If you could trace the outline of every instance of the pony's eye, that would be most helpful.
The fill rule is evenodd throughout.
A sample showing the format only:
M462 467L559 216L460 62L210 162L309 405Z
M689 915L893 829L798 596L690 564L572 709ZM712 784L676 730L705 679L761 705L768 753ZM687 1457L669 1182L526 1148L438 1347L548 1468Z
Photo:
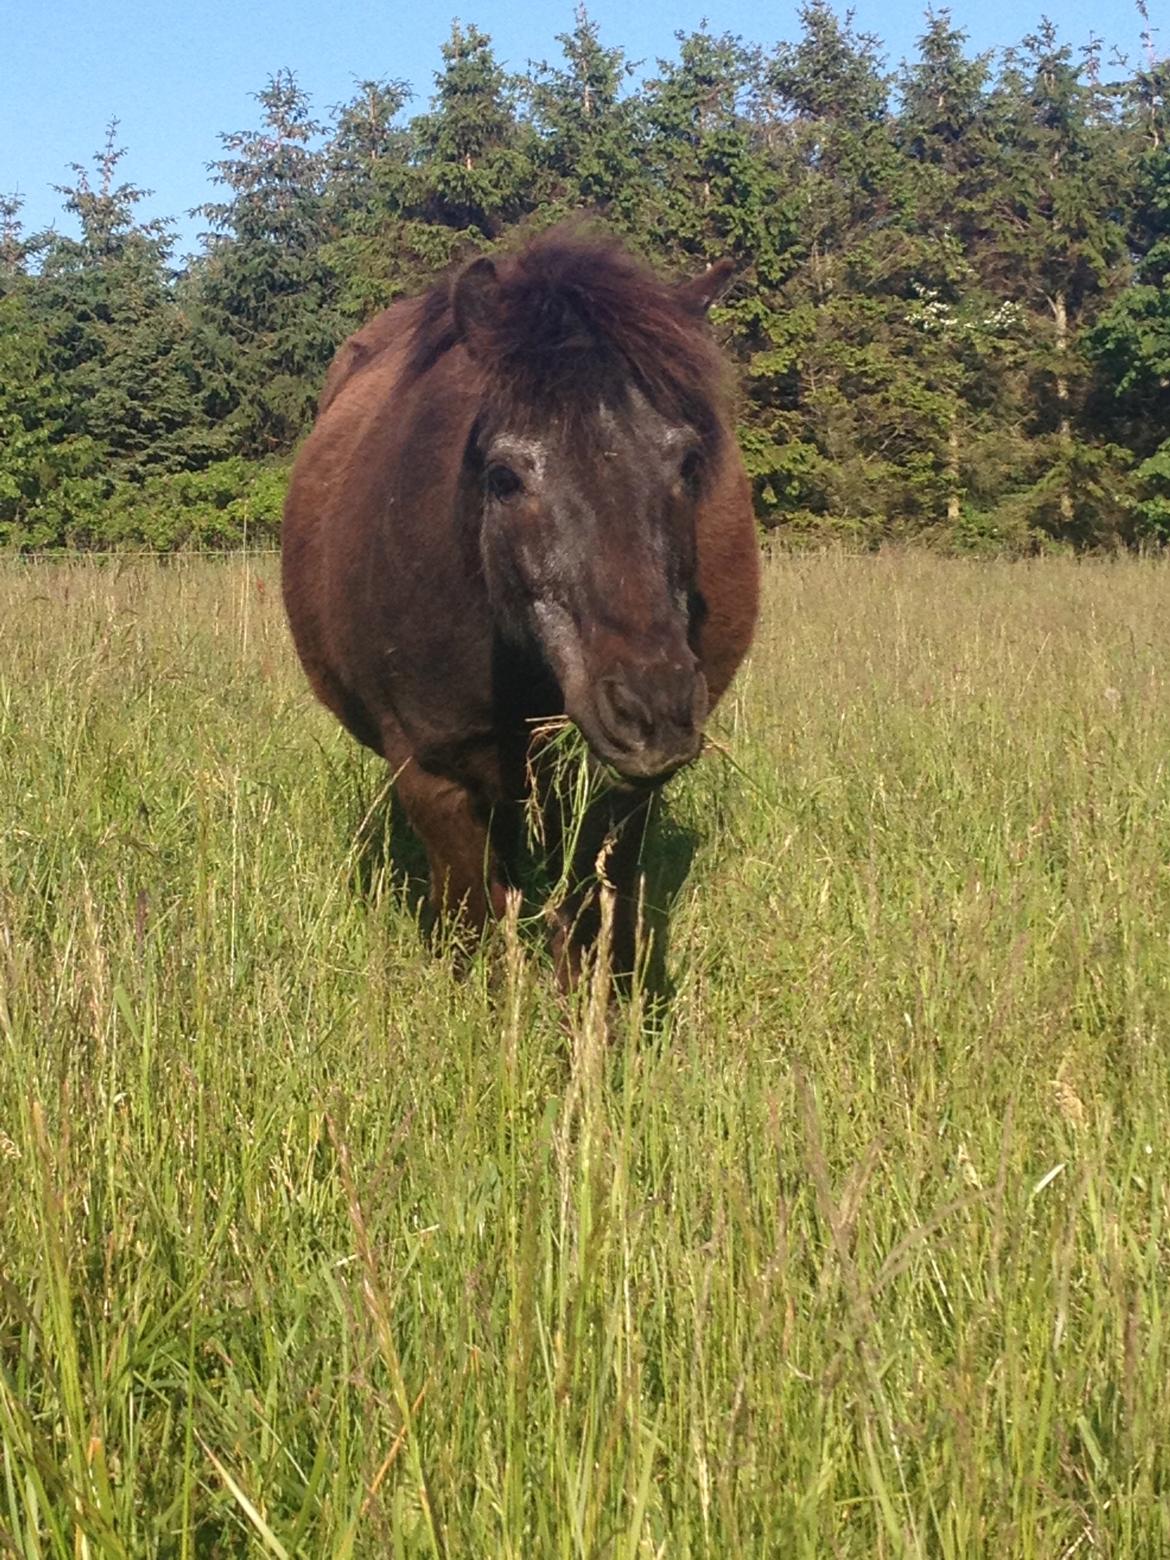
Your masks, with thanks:
M679 476L684 485L689 488L695 486L700 474L702 463L702 455L699 449L692 446L683 457L679 470Z
M485 476L485 489L490 498L497 501L504 501L514 496L521 491L523 485L519 476L508 466L498 463L494 463L488 467Z

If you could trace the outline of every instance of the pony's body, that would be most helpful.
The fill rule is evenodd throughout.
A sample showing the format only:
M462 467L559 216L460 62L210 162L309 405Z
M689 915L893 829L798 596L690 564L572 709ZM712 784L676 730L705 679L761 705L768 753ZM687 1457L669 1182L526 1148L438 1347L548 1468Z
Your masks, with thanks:
M570 980L596 920L586 880L604 832L624 824L608 873L628 904L614 941L619 963L633 960L630 901L636 866L635 828L655 783L697 753L703 719L725 689L751 638L758 595L757 548L747 484L722 405L719 364L701 317L721 277L671 289L611 246L554 233L499 267L476 261L450 286L392 306L341 347L327 379L318 420L297 461L284 515L284 595L297 648L316 694L360 740L386 756L404 807L428 849L436 908L447 906L476 926L502 910L509 867L508 806L524 795L533 725L568 712L597 756L628 779L581 835L578 889L564 907L557 957Z

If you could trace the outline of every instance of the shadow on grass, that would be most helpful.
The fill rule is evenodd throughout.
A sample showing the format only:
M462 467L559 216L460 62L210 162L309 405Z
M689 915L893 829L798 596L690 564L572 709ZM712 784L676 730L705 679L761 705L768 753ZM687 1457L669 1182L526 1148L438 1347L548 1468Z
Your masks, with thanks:
M643 903L643 957L642 989L651 1018L664 1012L674 997L676 984L670 972L669 950L672 911L689 875L700 837L697 830L672 815L668 804L660 799L653 809L642 854L644 876Z
M380 902L389 887L430 944L439 948L429 894L429 868L425 849L392 788L369 803L368 798L356 798L350 810L349 831L353 855L352 881L355 892L370 906ZM665 1012L677 988L669 970L671 911L687 879L699 840L698 831L674 817L660 798L654 805L641 854L643 873L641 988L648 1016ZM524 831L518 818L497 820L501 855L514 860L513 882L523 895L519 931L529 955L551 965L547 914L554 876L538 848L523 839Z
M370 804L360 797L353 808L350 823L350 838L353 842L353 884L360 897L371 905L378 902L388 886L397 893L406 912L424 929L430 928L429 869L425 848L409 822L393 788L387 788Z

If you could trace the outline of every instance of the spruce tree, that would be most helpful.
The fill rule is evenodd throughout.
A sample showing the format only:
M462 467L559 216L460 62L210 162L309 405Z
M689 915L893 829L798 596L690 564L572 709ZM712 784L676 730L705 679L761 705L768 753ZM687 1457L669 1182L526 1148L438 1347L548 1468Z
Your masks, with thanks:
M204 415L189 323L175 302L169 263L174 241L170 219L141 219L137 209L150 192L118 177L125 150L117 144L117 121L109 124L103 148L94 156L97 179L81 164L73 164L74 183L59 187L66 210L80 225L78 239L55 233L43 242L40 272L30 295L31 306L44 328L53 370L60 376L72 407L72 429L95 440L107 455L110 475L139 479L150 469L178 469L207 460L217 444Z
M415 239L430 248L436 263L445 263L456 250L456 236L483 244L496 238L532 208L532 131L520 123L517 111L518 82L497 62L489 35L456 22L441 50L444 68L437 73L430 111L412 121L413 161L399 188L401 213L420 226Z
M913 249L913 275L907 313L918 334L912 349L934 403L935 416L923 421L923 448L937 475L947 523L957 536L961 521L967 538L1002 542L1002 521L976 521L973 512L992 509L1027 453L1016 433L1024 386L1018 368L1024 352L1023 310L985 284L977 270L980 245L995 222L995 192L1004 149L990 93L990 55L967 55L964 35L945 11L929 14L915 60L902 66L895 140L907 165L909 198L905 227Z
M412 156L413 136L398 120L412 95L406 82L395 80L366 80L359 83L353 98L332 110L333 126L325 149L324 220L329 235L322 248L322 259L336 278L336 304L344 328L359 324L412 285L404 266L399 231L402 184Z
M621 92L635 70L620 48L607 48L601 41L599 28L582 4L576 7L573 31L557 36L563 55L563 65L534 65L528 89L528 106L538 133L533 148L538 200L543 216L551 220L580 208L598 214L631 237L640 237L645 199L645 171L636 99Z
M334 303L336 281L321 248L327 235L323 185L327 163L320 141L323 129L313 118L309 99L290 71L280 71L256 97L263 113L259 127L220 136L226 155L210 165L215 181L226 188L226 198L198 209L213 225L208 250L193 279L204 361L209 375L217 377L219 397L233 447L250 456L284 451L311 420L321 375L344 329Z
M801 262L776 296L771 347L753 358L753 371L771 406L776 473L761 501L775 505L776 517L819 528L828 522L860 536L876 536L889 516L897 526L927 524L936 505L935 472L923 456L922 421L938 422L939 410L916 362L907 308L916 278L915 248L908 238L909 187L905 165L895 143L888 107L889 84L876 39L839 20L822 0L811 0L800 9L801 37L780 47L763 63L762 96L777 125L770 140L792 194Z
M1087 336L1087 353L1096 377L1090 411L1134 457L1133 541L1170 540L1170 344L1170 63L1152 57L1128 86L1125 121L1135 172L1125 243L1134 265L1133 279Z
M997 92L1006 157L998 183L996 224L979 251L978 262L993 286L1027 310L1032 336L1030 394L1034 410L1029 429L1039 468L1028 501L1033 523L1056 537L1084 541L1102 538L1120 519L1104 501L1107 486L1093 480L1101 460L1091 437L1079 438L1078 419L1085 389L1081 351L1084 333L1107 301L1124 259L1124 233L1117 219L1117 199L1125 174L1112 124L1112 105L1099 83L1096 52L1088 48L1079 63L1047 20L1010 53Z
M74 399L55 363L41 280L29 265L55 240L53 233L26 234L22 219L23 197L14 194L0 197L0 546L16 548L52 547L67 541L69 513L101 460L101 452L94 440L80 430Z
M50 242L51 235L44 233L26 235L21 214L24 204L23 197L16 193L0 196L0 296L17 289L28 280L30 261L36 258Z

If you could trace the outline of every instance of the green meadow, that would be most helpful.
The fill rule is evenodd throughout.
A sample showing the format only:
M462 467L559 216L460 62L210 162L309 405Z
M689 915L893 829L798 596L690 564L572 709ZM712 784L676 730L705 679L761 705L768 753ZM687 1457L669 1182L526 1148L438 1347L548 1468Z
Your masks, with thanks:
M386 802L386 773L313 703L289 647L273 559L4 564L0 569L0 1552L22 1557L414 1556L1143 1557L1170 1553L1170 566L1153 560L974 562L895 554L772 559L754 655L712 725L712 750L674 784L646 855L647 919L671 918L657 986L610 1008L603 969L572 1004L557 997L532 898L467 961L429 947L419 932L418 854Z

